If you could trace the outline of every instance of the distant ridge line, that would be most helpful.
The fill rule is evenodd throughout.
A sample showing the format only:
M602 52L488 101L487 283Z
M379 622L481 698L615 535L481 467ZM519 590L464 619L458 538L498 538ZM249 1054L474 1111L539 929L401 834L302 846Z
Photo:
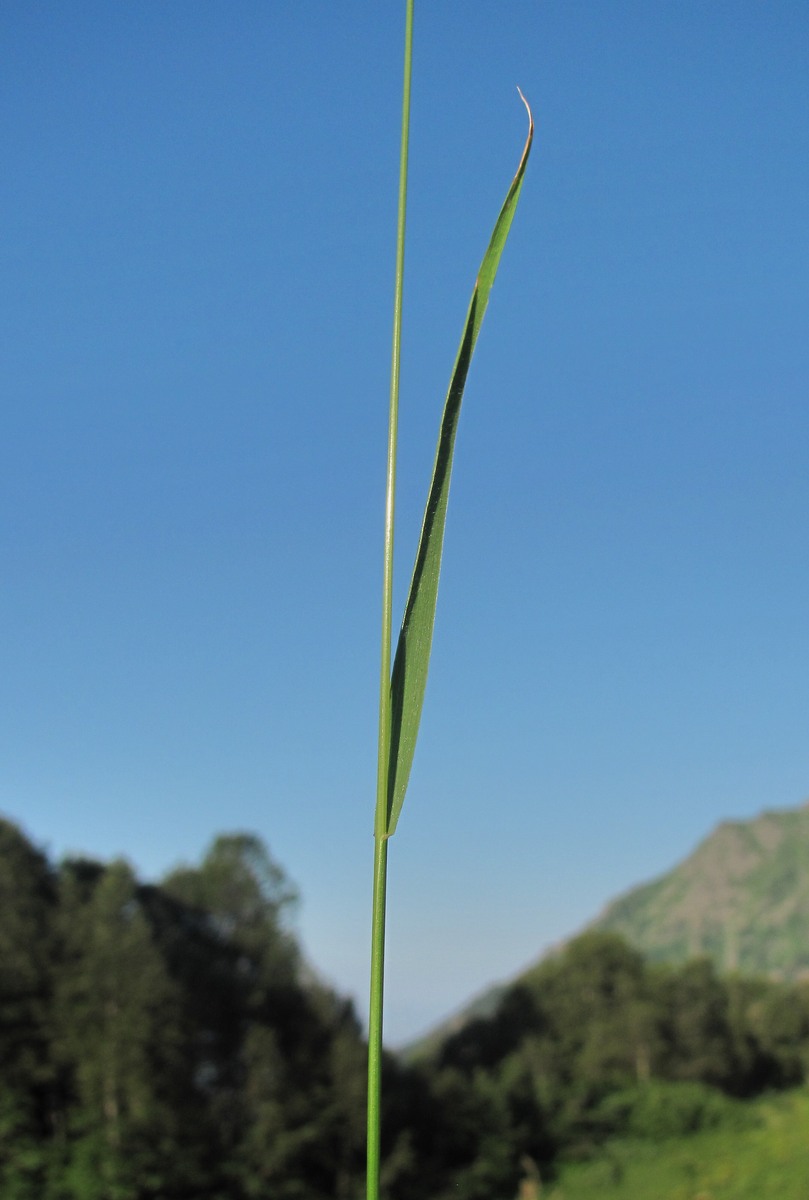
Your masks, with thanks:
M809 978L809 797L793 808L766 809L751 819L724 819L675 867L620 894L579 932L616 932L653 962L679 965L695 957L709 957L720 972L764 976L785 981ZM505 991L547 958L563 950L573 938L566 938L546 948L533 962L505 982L491 986L401 1052L406 1057L418 1057L473 1020L491 1015Z

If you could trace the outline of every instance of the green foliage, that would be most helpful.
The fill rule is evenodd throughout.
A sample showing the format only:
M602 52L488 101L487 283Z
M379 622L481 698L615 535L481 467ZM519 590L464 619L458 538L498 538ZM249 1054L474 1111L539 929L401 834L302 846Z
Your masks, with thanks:
M678 1079L699 1080L721 1086L732 1086L731 1077L734 1058L727 990L715 974L712 964L707 959L696 959L677 971L670 970L661 974L661 981L666 999L665 1032L669 1060L666 1065L667 1073Z
M505 993L491 1016L474 1018L438 1045L430 1059L436 1088L444 1077L462 1076L470 1087L484 1074L508 1104L515 1100L514 1081L519 1080L527 1137L511 1141L513 1156L523 1155L544 1166L560 1155L587 1158L616 1133L654 1139L743 1121L745 1111L734 1099L802 1079L807 1043L807 996L766 981L721 980L707 960L698 960L678 969L652 966L614 934L587 933L531 971Z
M533 121L528 104L529 131L518 167L496 222L475 283L442 415L437 448L416 557L395 657L390 687L391 732L387 775L388 796L385 832L392 836L398 822L411 770L425 692L432 641L454 448L463 394L473 354L502 254L515 214L533 138Z
M753 1122L748 1107L706 1084L697 1082L683 1083L654 1080L609 1094L599 1106L598 1113L608 1130L623 1132L631 1137L658 1142L707 1130L723 1128L736 1130L750 1128Z
M9 822L0 819L0 1195L11 1200L32 1200L42 1195L47 1159L46 1147L56 1081L50 1054L53 979L52 960L54 951L53 918L56 907L55 878L45 858L31 846L18 829Z
M805 1200L809 1175L809 1148L805 1134L809 1120L809 1096L804 1090L774 1099L766 1099L749 1106L748 1127L740 1131L724 1127L660 1143L624 1141L610 1142L601 1154L586 1164L565 1166L546 1193L548 1200L639 1200L696 1200L761 1200L775 1196L780 1200Z
M186 1092L181 991L169 973L131 869L121 861L100 870L96 864L66 863L60 877L60 963L56 981L54 1054L69 1098L63 1139L66 1192L78 1200L134 1200L158 1188L183 1185L187 1155L178 1153L186 1140L178 1110Z
M55 873L13 826L0 823L0 880L4 901L0 931L6 953L0 973L0 1043L7 1072L0 1081L0 1195L7 1200L265 1200L347 1200L356 1193L361 1176L365 1060L360 1030L350 1005L304 974L298 949L285 923L294 890L258 840L241 834L219 838L198 867L179 868L160 887L141 886L126 863L65 862Z
M306 970L287 922L295 892L258 839L236 834L218 839L198 865L179 868L158 886L141 885L127 864L69 861L54 870L12 825L0 822L1 935L6 955L0 971L0 1195L5 1200L357 1200L364 1170L365 1047L353 1009ZM758 980L720 979L704 960L682 969L651 967L614 935L589 934L537 968L415 1065L385 1057L380 1195L386 1200L511 1200L521 1179L549 1181L560 1167L562 1192L639 1172L649 1143L677 1146L684 1131L695 1147L748 1121L750 1107L733 1099L803 1080L809 1035L809 997L805 989ZM782 1110L763 1106L768 1128ZM762 1129L752 1124L744 1136L761 1139ZM572 1171L574 1158L591 1164Z

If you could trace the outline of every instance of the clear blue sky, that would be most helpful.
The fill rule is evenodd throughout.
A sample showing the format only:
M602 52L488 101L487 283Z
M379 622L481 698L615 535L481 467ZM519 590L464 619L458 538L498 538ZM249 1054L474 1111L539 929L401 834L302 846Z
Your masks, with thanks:
M809 793L809 452L809 10L802 1L511 0L506 4L417 1L401 437L397 596L401 599L410 570L443 397L476 269L525 136L520 84L537 114L535 150L471 375L459 435L431 676L410 793L391 852L387 1036L405 1039L579 927L616 893L671 866L720 820L800 803ZM147 879L200 854L217 831L256 830L303 893L297 925L314 964L365 1009L371 866L382 512L404 3L226 2L6 2L2 12L2 357L0 361L0 808L52 854L126 855Z

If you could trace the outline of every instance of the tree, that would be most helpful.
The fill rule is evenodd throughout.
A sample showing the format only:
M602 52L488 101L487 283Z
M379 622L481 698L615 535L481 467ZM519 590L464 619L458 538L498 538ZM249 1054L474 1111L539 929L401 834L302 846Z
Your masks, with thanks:
M52 925L56 896L53 875L45 857L33 847L16 826L0 818L0 1038L0 1193L8 1200L31 1200L42 1195L47 1162L48 1142L53 1132L55 1078L50 1052L50 1018L53 944Z
M675 1080L697 1081L731 1089L735 1071L733 1034L730 1025L727 987L717 977L712 963L707 959L696 959L677 969L661 969L657 978L659 1002L664 1014L663 1026L665 1043L663 1069L664 1077Z
M188 1178L188 1159L183 1150L182 1114L176 1104L183 1080L181 1006L179 991L169 976L141 903L137 883L128 865L120 860L105 868L82 862L65 863L61 875L61 912L62 957L56 991L56 1050L72 1091L65 1155L65 1178L68 1194L80 1200L140 1200L181 1186Z
M175 936L167 952L174 976L183 981L188 1000L186 1019L200 1049L198 1074L204 1080L211 1114L231 1188L248 1197L271 1197L275 1200L333 1200L355 1194L362 1167L365 1055L352 1009L305 973L286 919L297 894L258 839L240 834L218 837L198 868L183 868L170 874L161 887L165 896L182 910L183 938Z

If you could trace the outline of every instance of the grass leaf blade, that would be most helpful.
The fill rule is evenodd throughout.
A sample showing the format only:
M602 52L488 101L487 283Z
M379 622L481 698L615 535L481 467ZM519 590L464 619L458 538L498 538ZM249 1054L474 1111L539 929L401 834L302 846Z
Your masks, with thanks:
M529 131L518 168L500 212L478 273L442 416L435 460L414 567L391 676L391 729L388 777L387 837L393 834L401 811L412 765L425 691L432 641L454 446L463 393L473 353L497 270L518 202L533 137L533 121L529 107L520 93L528 111Z

